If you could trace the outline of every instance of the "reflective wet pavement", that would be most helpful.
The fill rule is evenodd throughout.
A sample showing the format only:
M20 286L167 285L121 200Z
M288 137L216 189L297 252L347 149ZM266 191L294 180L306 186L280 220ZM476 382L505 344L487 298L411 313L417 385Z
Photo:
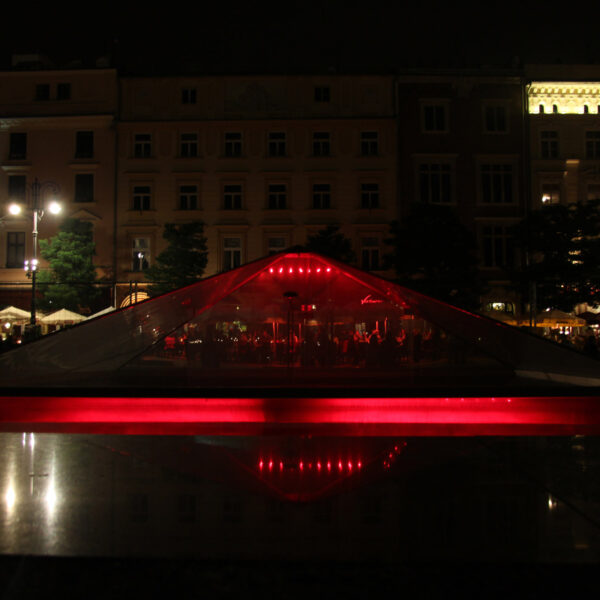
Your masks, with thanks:
M600 558L600 443L597 437L443 438L335 438L303 436L240 437L68 435L64 434L0 433L1 466L0 553L37 556L191 558L209 560L374 561L377 565L407 561L462 561L591 564Z

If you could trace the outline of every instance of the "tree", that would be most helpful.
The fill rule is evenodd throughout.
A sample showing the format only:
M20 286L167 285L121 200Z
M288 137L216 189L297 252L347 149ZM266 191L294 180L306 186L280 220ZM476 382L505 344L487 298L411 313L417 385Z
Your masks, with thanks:
M485 287L477 268L477 246L474 236L459 220L456 214L450 207L425 204L413 204L407 218L403 222L394 221L390 227L392 237L385 242L392 247L392 252L384 257L386 267L394 269L400 284L443 301L468 309L477 309L480 303L479 299Z
M163 237L169 245L156 259L156 263L145 271L146 279L151 282L150 291L153 295L164 293L194 283L202 277L207 263L207 251L206 238L203 234L204 225L200 220L182 224L167 223L164 228Z
M541 308L553 308L571 312L576 304L586 302L594 307L600 303L600 273L598 267L600 263L600 201L593 200L584 203L556 204L545 205L529 214L514 230L516 244L524 258L522 267L510 275L515 286L526 298L530 286L535 283L537 304Z
M94 285L97 279L93 258L95 254L95 244L93 240L93 227L92 223L73 218L67 218L62 223L58 234L47 240L40 240L40 254L49 263L50 269L40 271L37 276L40 292L44 295L40 303L42 308L56 310L64 308L77 312L90 307L98 295L98 291Z
M305 250L309 252L313 252L350 264L356 262L356 256L352 248L351 240L339 231L339 226L329 225L315 234L308 237L305 246Z

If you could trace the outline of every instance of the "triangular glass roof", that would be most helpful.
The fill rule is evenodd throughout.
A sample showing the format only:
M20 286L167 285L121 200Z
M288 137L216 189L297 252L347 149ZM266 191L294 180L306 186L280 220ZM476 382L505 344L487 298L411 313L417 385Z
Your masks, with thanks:
M326 389L329 394L374 392L398 394L410 389L412 395L431 390L452 396L475 389L498 390L600 385L599 361L497 321L461 310L347 265L313 253L285 252L267 257L175 291L114 312L50 335L0 356L4 387L66 387L176 389L184 393L221 394L234 388L286 394Z

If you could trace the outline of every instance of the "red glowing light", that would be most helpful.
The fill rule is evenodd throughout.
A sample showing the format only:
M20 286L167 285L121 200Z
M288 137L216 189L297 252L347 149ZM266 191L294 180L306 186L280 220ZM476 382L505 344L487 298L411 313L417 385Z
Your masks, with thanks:
M299 270L300 273L303 273L304 271L302 267L300 267Z
M349 470L351 471L353 467L353 465L351 461L350 462L349 460L347 465Z
M270 273L274 273L274 269L271 267L269 270Z
M358 461L357 465L358 469L361 469L362 465L362 462L360 461Z
M260 460L259 463L259 469L262 470L264 465L263 460Z
M320 460L318 463L317 461L317 470L320 471L322 467Z
M283 273L283 267L281 267L280 266L279 271L280 274Z
M273 462L271 459L268 464L269 470L272 470L273 466Z
M283 470L283 466L284 466L282 461L279 462L279 468L281 472Z
M326 270L328 273L331 272L331 268L329 266Z
M331 471L332 465L331 467L331 463L329 460L327 463L327 467L328 471Z
M342 461L339 461L338 464L338 469L341 471L343 469L343 465Z
M304 469L304 465L302 461L300 461L299 466L300 470L302 471Z
M14 396L6 395L0 398L0 431L145 434L216 434L248 435L261 434L266 424L286 426L294 424L310 432L315 426L332 433L351 433L358 430L359 435L445 436L468 435L597 435L600 431L600 404L595 396L527 397L513 397L447 398L424 397L420 398L288 398L284 406L275 398L228 398L112 397Z
M320 273L321 269L320 267L316 269L317 273Z

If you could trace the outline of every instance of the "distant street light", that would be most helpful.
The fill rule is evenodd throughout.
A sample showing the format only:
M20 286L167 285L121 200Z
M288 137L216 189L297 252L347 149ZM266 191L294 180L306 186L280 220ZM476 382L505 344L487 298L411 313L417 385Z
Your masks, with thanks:
M19 203L15 202L11 203L8 210L11 215L18 216L26 210L30 210L33 218L33 228L32 232L33 242L33 256L31 260L25 260L24 268L27 275L32 281L30 328L35 332L36 324L36 278L38 266L37 251L38 223L43 218L45 209L55 215L61 212L62 207L56 200L52 199L44 206L41 198L43 190L48 190L54 195L58 193L58 186L53 182L39 182L36 177L30 187L30 195L31 203L28 205L25 197L25 203Z

